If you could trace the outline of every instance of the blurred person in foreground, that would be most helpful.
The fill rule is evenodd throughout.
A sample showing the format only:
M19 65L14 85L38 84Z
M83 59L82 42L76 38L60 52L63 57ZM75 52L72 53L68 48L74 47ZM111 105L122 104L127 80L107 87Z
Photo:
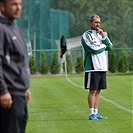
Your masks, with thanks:
M22 37L20 29L15 25L14 20L20 17L21 10L22 6L22 0L0 0L0 11L1 9L0 16L0 133L25 133L27 118L28 118L27 109L27 103L30 99L30 91L28 90L30 82L30 72L27 60L26 49L26 47Z
M92 15L91 15L89 19L89 27L90 29L84 32L82 36L81 42L84 50L84 62L85 76L84 83L85 89L89 89L88 99L89 111L90 111L89 120L105 120L108 118L102 116L98 113L98 109L100 94L101 89L106 89L106 80L107 64L106 51L112 49L112 44L108 37L107 36L100 27L100 17L96 14Z

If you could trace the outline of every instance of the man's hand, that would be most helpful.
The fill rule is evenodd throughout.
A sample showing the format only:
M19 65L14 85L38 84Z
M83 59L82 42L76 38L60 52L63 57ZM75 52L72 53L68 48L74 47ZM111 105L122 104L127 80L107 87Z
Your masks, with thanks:
M98 32L96 33L99 33L102 37L103 39L105 37L104 33L102 29L98 28L96 31Z
M28 89L26 92L26 99L27 103L30 101L31 95L30 91Z
M11 108L12 104L13 103L12 98L10 94L11 93L7 93L5 94L0 96L0 104L3 108L7 109Z

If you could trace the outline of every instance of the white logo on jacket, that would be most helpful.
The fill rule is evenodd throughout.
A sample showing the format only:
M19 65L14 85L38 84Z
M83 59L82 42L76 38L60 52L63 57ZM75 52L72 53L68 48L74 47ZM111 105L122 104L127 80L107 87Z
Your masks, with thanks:
M5 57L8 63L9 65L10 63L10 57L8 53Z
M14 36L13 35L12 40L17 40L17 38L18 37Z

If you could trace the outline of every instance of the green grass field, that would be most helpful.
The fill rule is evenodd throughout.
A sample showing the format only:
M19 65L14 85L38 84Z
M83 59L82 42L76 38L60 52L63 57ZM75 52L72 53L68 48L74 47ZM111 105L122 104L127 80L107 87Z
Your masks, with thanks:
M87 100L88 91L83 89L83 81L84 83L83 75L74 75L72 76L68 76L71 82L66 80L65 76L37 76L31 78L31 85L30 89L32 94L31 100L29 104L29 116L26 133L133 133L132 127L133 115L132 106L133 106L132 97L133 91L132 84L132 75L107 75L108 86L107 90L101 92L101 96L99 108L99 112L100 114L108 117L108 119L106 120L92 121L88 120L89 112Z

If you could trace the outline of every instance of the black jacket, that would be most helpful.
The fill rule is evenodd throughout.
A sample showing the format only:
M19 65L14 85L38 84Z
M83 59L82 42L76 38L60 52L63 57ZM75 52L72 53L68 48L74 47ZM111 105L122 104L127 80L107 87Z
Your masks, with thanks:
M29 88L30 80L30 72L28 64L27 56L26 51L26 47L21 34L20 30L15 24L15 23L9 21L1 15L0 16L0 95L2 95L8 92L14 95L25 95L25 91Z

